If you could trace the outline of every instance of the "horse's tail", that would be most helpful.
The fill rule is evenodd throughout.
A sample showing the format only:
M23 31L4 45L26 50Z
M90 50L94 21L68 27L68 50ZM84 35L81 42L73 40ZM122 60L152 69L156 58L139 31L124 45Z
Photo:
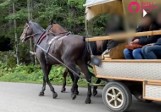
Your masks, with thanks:
M85 39L87 38L85 37L83 37L83 41L85 44L83 52L82 59L86 59L84 60L88 63L91 59L90 53L88 49L88 44Z
M95 56L94 56L92 51L91 48L90 44L87 42L86 41L84 36L83 40L84 39L83 41L85 42L85 47L83 53L83 57L87 63L89 62L94 65L99 66L102 64L102 60Z

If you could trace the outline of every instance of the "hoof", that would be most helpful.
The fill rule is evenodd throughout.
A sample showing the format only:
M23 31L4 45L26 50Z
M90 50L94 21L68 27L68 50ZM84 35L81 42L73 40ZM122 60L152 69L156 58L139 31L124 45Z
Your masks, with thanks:
M72 87L71 89L71 93L74 93L74 89Z
M98 90L94 90L93 92L93 96L96 96L98 92L96 91Z
M66 88L62 88L61 92L64 93L66 90Z
M58 94L57 93L53 93L53 99L57 98Z
M76 95L79 95L79 91L76 91Z
M75 100L77 96L76 94L72 94L71 96L73 101L74 100Z
M40 96L44 96L44 92L40 92L39 95Z
M85 101L86 104L91 104L91 99L89 98L88 97Z

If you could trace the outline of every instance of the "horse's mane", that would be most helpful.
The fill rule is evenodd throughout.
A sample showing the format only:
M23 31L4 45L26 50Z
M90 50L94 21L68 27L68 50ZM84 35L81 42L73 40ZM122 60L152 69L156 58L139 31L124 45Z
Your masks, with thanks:
M39 26L41 25L37 23L32 21L30 21L28 22L32 25L33 29L35 26L36 29L40 29L41 31L45 31L45 29L41 26Z
M66 30L61 26L58 24L53 24L52 27L52 32L58 34L64 33L68 31Z

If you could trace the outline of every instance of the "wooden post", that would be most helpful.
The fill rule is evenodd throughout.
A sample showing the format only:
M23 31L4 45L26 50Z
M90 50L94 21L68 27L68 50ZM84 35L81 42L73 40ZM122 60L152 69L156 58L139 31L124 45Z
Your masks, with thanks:
M137 37L144 36L148 36L161 35L161 30L156 30L154 31L140 32L136 33L132 32L126 33L120 33L114 34L107 36L101 36L90 38L86 38L86 41L90 41L88 42L93 41L108 40L119 40L132 38ZM152 38L154 37L150 37L148 38Z

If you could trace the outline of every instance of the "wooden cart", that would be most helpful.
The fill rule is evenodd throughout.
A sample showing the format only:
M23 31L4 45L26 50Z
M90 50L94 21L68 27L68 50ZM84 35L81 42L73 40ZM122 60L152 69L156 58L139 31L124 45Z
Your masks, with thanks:
M102 64L100 67L94 66L94 72L97 78L101 78L102 79L107 80L107 83L103 90L102 94L102 98L104 103L108 108L110 111L115 112L122 112L127 110L130 106L132 102L132 94L136 96L139 99L145 101L161 101L161 67L161 60L135 60L115 59L111 59L108 55L104 55L102 59ZM86 8L86 20L88 21L94 17L100 15L98 14L107 13L115 13L119 14L124 15L125 19L130 14L126 11L126 7L128 3L133 0L92 0L87 0L87 3L85 4ZM88 42L93 41L104 40L113 39L117 39L117 37L128 38L137 36L156 35L161 35L161 31L149 31L151 32L131 33L125 33L120 35L118 34L114 36L101 36L90 38L87 39ZM139 14L137 14L132 17L136 18L139 17ZM139 2L143 1L147 1L145 0L134 0ZM154 1L157 3L157 2L161 4L159 0ZM135 18L136 22L137 24L137 18L136 20Z

